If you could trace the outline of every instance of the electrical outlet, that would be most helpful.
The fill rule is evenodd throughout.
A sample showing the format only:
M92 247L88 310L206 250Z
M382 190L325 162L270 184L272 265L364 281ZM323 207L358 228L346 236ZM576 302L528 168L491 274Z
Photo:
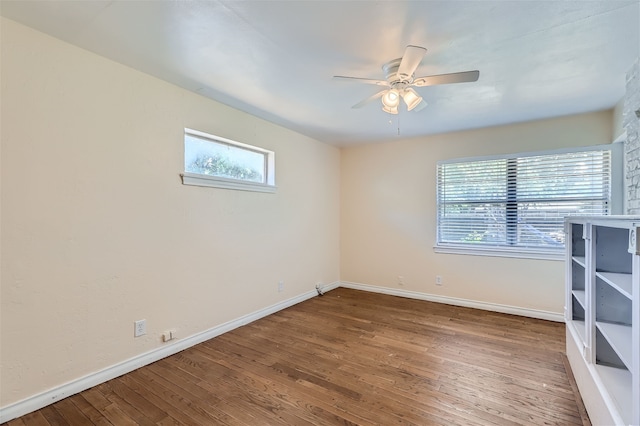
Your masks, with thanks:
M172 340L176 338L176 331L174 330L169 330L162 333L162 340L163 342L167 342Z
M144 319L140 320L134 321L134 337L139 337L146 334L146 319Z
M442 280L442 276L438 275L437 275L435 279L435 283L437 286L441 286L443 285Z
M403 286L404 284L404 277L402 276L398 276L398 284L399 286Z
M278 292L282 292L284 289L284 280L283 282L282 280L278 282Z

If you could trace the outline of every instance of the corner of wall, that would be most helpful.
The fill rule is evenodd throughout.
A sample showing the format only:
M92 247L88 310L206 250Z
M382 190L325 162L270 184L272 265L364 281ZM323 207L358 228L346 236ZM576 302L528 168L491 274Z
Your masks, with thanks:
M624 103L625 97L623 96L616 104L611 110L612 134L611 140L613 141L620 140L624 134L625 130L623 121L624 107Z

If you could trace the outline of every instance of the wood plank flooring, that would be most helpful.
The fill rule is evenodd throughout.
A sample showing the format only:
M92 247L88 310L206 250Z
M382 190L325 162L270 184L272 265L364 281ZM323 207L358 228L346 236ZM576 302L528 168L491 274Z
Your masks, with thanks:
M40 425L327 425L577 425L590 424L565 368L564 324L340 288L287 309L7 423L7 426Z

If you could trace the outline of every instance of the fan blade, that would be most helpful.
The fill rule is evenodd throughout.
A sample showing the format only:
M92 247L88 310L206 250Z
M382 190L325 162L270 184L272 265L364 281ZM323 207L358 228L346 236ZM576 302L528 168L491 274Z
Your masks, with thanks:
M355 109L360 108L373 101L383 96L388 90L383 90L368 98L352 106Z
M379 80L363 78L354 77L342 76L333 76L334 79L350 80L355 81L382 86L389 86L388 82L383 80Z
M398 76L402 79L407 79L412 76L418 66L422 60L427 50L428 49L418 46L408 45L402 58L397 72Z
M420 87L423 86L427 86L447 84L469 82L474 82L478 80L479 76L479 71L477 70L472 71L453 73L421 77L415 79L412 85Z

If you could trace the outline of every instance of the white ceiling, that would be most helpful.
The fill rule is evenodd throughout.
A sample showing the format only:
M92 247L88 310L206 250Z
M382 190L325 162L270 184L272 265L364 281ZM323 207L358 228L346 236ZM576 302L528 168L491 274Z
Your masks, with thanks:
M612 108L624 95L625 75L640 54L640 0L570 1L340 1L18 1L1 0L1 15L76 45L254 115L282 125L319 140L339 146L398 138L454 131ZM331 79L336 74L384 80L381 64L401 56L409 43L429 49L415 75L420 76L480 69L478 82L417 88L430 106L419 112L402 110L395 116L384 113L378 101L356 110L350 107L380 90L378 86Z

